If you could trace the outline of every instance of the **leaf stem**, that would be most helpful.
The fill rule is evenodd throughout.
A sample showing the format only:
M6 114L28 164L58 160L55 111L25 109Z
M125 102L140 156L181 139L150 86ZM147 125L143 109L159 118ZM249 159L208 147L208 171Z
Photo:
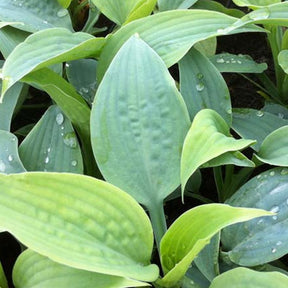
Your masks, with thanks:
M220 201L221 203L223 199L222 194L223 185L224 185L222 172L221 167L220 165L219 167L215 167L213 168L214 178L217 190L218 196L219 203Z
M163 202L162 200L158 200L153 203L147 207L152 225L154 233L154 236L158 250L159 253L160 251L160 242L163 236L167 230L166 218L165 215Z

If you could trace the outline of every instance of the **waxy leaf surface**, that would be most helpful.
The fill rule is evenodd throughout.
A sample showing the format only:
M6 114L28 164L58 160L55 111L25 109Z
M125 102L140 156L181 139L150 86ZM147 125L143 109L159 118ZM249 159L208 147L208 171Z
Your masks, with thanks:
M213 280L209 288L224 288L229 282L229 288L269 288L273 287L282 288L286 288L288 284L288 277L282 273L276 272L260 272L241 267L239 267L226 272L222 274Z
M107 183L90 177L76 174L37 172L30 172L11 175L0 174L1 193L0 198L0 226L11 233L27 247L55 261L65 265L84 270L145 281L154 281L158 276L158 266L149 264L153 246L153 234L151 225L148 217L144 211L133 198L118 188Z
M208 204L204 205L198 206L184 213L172 224L162 239L160 249L161 262L165 276L158 282L167 287L173 287L185 274L193 260L197 255L209 242L212 237L223 228L229 225L245 221L262 216L269 215L269 212L257 209L237 208L222 204Z
M83 173L83 164L80 147L77 138L70 121L56 105L52 105L46 112L30 132L21 144L19 150L20 157L27 171L47 171L60 172Z
M158 0L158 6L160 11L170 10L179 9L186 9L190 7L196 2L199 0Z
M37 32L28 37L24 42L18 45L8 57L5 62L2 73L3 74L2 95L3 98L5 92L15 83L30 72L58 63L69 61L90 56L97 56L104 44L104 38L96 38L86 33L81 32L73 33L63 28L52 28Z
M286 244L288 240L288 197L287 193L288 185L288 168L275 168L260 174L253 178L239 189L226 203L233 206L247 207L264 209L276 213L273 217L266 217L258 219L242 224L234 225L223 230L221 239L223 246L223 251L227 252L230 259L236 264L246 266L255 266L275 260L288 253L288 248Z
M91 114L91 134L93 151L99 167L105 179L129 193L139 202L148 206L154 205L155 201L161 201L180 185L180 156L184 139L190 124L187 108L174 82L161 58L142 40L134 36L126 42L115 57L97 91Z
M71 20L68 11L59 4L57 0L40 0L42 1L34 0L0 0L0 20L5 21L13 21L22 22L22 25L17 25L17 28L29 32L34 32L45 29L56 27L62 27L73 31Z
M145 283L117 276L107 275L73 268L55 262L46 257L39 254L29 249L27 249L19 256L13 269L13 281L16 288L42 288L48 285L51 287L59 287L63 288L72 287L78 287L93 288L97 287L114 288L137 287L143 287Z
M280 0L233 0L233 1L237 6L244 7L246 6L252 8L257 8L273 4L279 3L282 1Z

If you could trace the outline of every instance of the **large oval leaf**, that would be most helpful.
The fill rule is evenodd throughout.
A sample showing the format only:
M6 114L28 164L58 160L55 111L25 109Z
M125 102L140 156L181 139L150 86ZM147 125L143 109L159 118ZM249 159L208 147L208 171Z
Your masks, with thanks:
M76 135L70 122L59 108L55 105L52 105L46 112L20 145L19 150L20 157L27 171L47 171L60 172L83 173L83 164L80 147Z
M63 28L52 28L37 32L28 37L23 43L19 44L7 58L4 64L2 73L3 75L2 98L4 97L4 93L16 82L33 70L38 70L56 63L60 63L65 61L69 61L90 56L97 56L105 42L104 38L96 38L86 33L81 32L73 33Z
M72 268L55 262L46 257L39 254L29 249L27 249L19 256L13 269L13 282L16 288L42 288L48 285L50 287L58 287L65 288L78 287L93 288L97 287L114 288L137 287L143 287L145 283L117 276L108 275Z
M180 77L180 90L188 109L191 118L192 120L201 109L209 108L218 112L230 127L232 120L232 111L229 91L225 81L220 73L208 59L198 51L193 48L179 61Z
M18 152L18 139L11 133L7 131L0 130L0 173L10 174L11 173L18 173L26 171L19 157Z
M257 8L281 2L281 0L233 0L234 3L238 6L243 7L247 6L254 9Z
M197 255L209 242L212 237L223 228L229 225L252 219L259 216L269 215L269 212L256 209L235 208L224 204L208 204L199 206L188 211L181 215L170 227L162 239L160 249L161 262L165 275L159 282L160 286L164 284L164 287L173 287L185 274L193 260Z
M91 135L94 154L103 176L110 182L125 190L141 203L149 207L162 200L180 185L180 156L183 142L190 125L188 113L184 102L175 85L174 81L160 57L143 41L136 37L131 37L123 46L115 57L98 89L91 113Z
M202 40L217 36L235 33L254 31L264 31L253 25L243 27L238 26L234 28L233 24L239 19L214 11L198 10L173 10L155 14L132 22L120 29L108 39L107 44L104 48L100 58L99 67L97 73L99 82L101 80L110 63L120 48L133 34L138 33L142 39L158 53L167 65L169 67L179 61L189 50L194 44ZM229 31L224 29L229 28Z
M229 127L227 124L219 114L213 110L205 109L197 113L192 123L192 125L186 137L184 142L181 160L181 177L182 193L190 176L202 165L222 155L225 156L225 153L230 152L235 152L243 149L254 143L254 141L241 139L237 140L230 136ZM225 159L231 161L231 154Z
M255 266L272 261L288 253L288 248L286 244L288 240L288 197L287 193L288 185L288 180L287 178L288 172L287 168L276 168L260 174L252 179L239 189L226 203L235 206L259 208L272 211L278 214L274 216L251 221L248 223L232 226L223 230L222 235L222 240L224 251L227 251L230 259L237 264L248 266Z
M158 268L154 265L149 265L153 244L153 233L149 219L144 211L133 198L116 187L94 178L76 174L37 172L13 174L8 176L0 174L1 193L0 198L0 226L10 232L27 247L55 261L72 267L95 272L131 278L146 281L154 281L158 275Z
M282 288L286 288L288 284L288 277L281 273L277 272L262 272L254 271L246 268L238 267L240 268L233 269L229 271L222 274L214 279L209 288L221 288L226 287L227 283L229 283L229 288L269 288L273 287Z
M71 31L73 31L71 20L68 11L59 4L57 0L40 0L42 1L34 0L0 0L0 20L5 21L16 21L24 23L16 26L19 29L24 30L30 32L35 32L44 29L55 27L61 27L69 29Z

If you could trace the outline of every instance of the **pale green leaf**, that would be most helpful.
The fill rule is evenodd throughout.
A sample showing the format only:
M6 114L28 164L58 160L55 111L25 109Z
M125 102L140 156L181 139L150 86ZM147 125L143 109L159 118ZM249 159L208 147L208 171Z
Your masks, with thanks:
M265 63L258 63L253 60L250 55L241 55L243 54L235 55L227 53L221 53L223 54L218 54L211 57L209 59L220 72L245 73L260 73L264 72L267 68L267 64Z
M73 31L71 20L68 11L59 4L57 0L40 0L42 1L34 0L0 0L0 20L10 22L18 21L23 23L21 25L17 25L17 28L23 30L30 32L34 32L45 29L56 27L61 27L69 29L71 31Z
M217 43L217 37L213 37L199 42L194 45L194 49L195 48L199 51L204 55L208 57L210 57L216 53Z
M280 128L279 128L268 135L263 141L260 147L259 153L255 154L255 155L259 160L265 163L276 166L288 166L288 139L287 135L288 131L288 126L284 126Z
M113 60L98 89L91 113L91 130L92 146L96 160L103 175L106 180L116 185L130 194L139 202L149 207L155 203L161 201L180 185L180 155L185 136L189 128L190 122L186 106L174 82L161 58L142 40L134 36L125 43Z
M198 1L199 0L158 0L158 6L160 11L163 11L177 9L186 9L192 6L194 3Z
M179 61L180 79L180 90L186 104L191 119L193 119L198 112L202 109L209 108L214 110L219 113L229 126L232 124L232 111L229 91L225 81L219 71L211 63L207 58L194 48L193 48Z
M283 50L278 54L278 58L279 64L287 75L288 73L288 50Z
M235 27L235 31L233 25L238 19L218 12L202 10L172 10L159 13L129 23L121 28L107 40L107 43L102 51L97 72L99 81L100 81L113 58L122 45L134 34L138 33L143 40L158 53L168 67L179 61L189 50L193 45L200 41L217 36L242 32L263 31L261 28L254 25L248 25L244 27ZM225 30L229 27L229 31Z
M6 26L11 25L9 26L18 25L23 25L23 23L21 22L0 22L0 29Z
M19 154L23 164L27 171L47 171L60 172L83 173L83 164L80 147L76 135L70 122L59 108L55 105L54 105L49 107L49 108L23 141L22 142L19 148Z
M107 17L119 25L121 25L126 22L129 17L136 10L143 8L146 4L151 7L146 12L144 9L142 17L148 16L152 11L156 3L156 0L124 0L126 1L120 0L92 0L93 4Z
M164 287L173 287L178 281L182 279L188 269L190 264L197 255L209 242L212 237L223 228L229 225L249 220L260 216L271 215L271 213L263 210L244 208L236 208L222 204L208 204L198 206L182 214L170 227L161 240L160 253L162 267L165 275L158 283Z
M72 1L73 0L57 0L60 5L64 8L68 8L70 5Z
M15 83L30 72L46 67L56 63L60 63L65 61L69 61L90 56L97 56L105 42L104 38L96 38L86 33L81 32L73 33L63 28L52 28L37 32L28 37L25 41L17 46L7 58L3 67L3 76L2 99L5 92Z
M277 272L260 272L241 267L239 267L226 272L214 279L209 288L221 288L226 287L227 283L229 283L229 288L269 288L273 287L282 288L286 288L288 285L288 277L281 273Z
M74 87L54 72L47 68L44 68L30 73L21 80L31 85L35 84L47 92L50 96L62 110L68 118L71 121L80 137L82 146L83 158L87 174L90 175L96 175L98 172L96 166L95 161L91 155L93 154L90 139L90 110L83 98L76 92Z
M254 9L257 8L273 4L279 3L282 1L280 0L233 0L233 1L237 6L244 7L246 6Z
M230 136L229 127L218 113L209 109L203 109L195 117L192 123L192 125L185 139L181 159L181 178L182 192L183 192L188 179L200 166L213 159L228 152L241 150L249 146L255 141L242 139L237 140Z
M239 108L237 109L233 109L233 117L232 126L233 130L237 132L241 137L249 139L250 138L257 140L257 143L251 146L255 151L259 151L261 145L264 139L271 133L275 130L283 126L288 125L288 121L284 119L282 113L277 116L270 113L259 110L244 108Z
M6 277L1 263L0 261L0 287L3 288L8 288L8 285Z
M277 259L288 253L288 249L286 244L288 240L288 212L287 197L288 182L287 178L288 172L288 168L275 168L257 175L240 188L231 198L226 201L227 205L256 208L268 210L277 214L270 218L262 218L254 220L244 224L238 224L224 229L221 236L221 241L223 245L223 251L226 251L229 257L234 263L245 266L254 266L261 265Z
M130 278L142 281L154 281L158 276L158 266L149 264L153 246L153 231L148 217L145 212L133 198L118 188L100 180L79 174L36 172L30 172L11 175L0 174L1 193L0 198L0 226L5 228L27 247L59 263L76 268L94 272Z
M10 174L11 173L17 173L24 172L25 170L22 163L19 158L18 151L18 139L11 133L7 131L0 130L0 173Z
M34 252L34 251L27 249L19 256L13 269L13 281L16 288L31 288L55 287L68 288L75 287L96 288L94 287L113 288L138 287L145 287L145 283L117 276L101 274L77 269L62 265L53 261L46 257Z

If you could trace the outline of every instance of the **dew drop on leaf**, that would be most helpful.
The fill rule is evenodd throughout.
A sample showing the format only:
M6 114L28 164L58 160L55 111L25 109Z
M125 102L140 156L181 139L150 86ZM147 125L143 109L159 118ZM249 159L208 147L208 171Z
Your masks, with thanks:
M275 174L274 170L273 172L272 170L269 174L270 176L274 176Z
M264 112L260 110L256 112L256 116L260 117L264 116Z
M276 253L277 249L276 248L272 248L271 252L272 250L272 253Z
M14 158L12 157L14 156L10 155L8 157L8 161L11 162L12 162Z
M275 206L271 208L270 211L270 212L274 213L278 213L280 209L279 210L279 206Z
M278 246L282 245L282 241L279 241L275 244Z
M58 113L56 116L56 121L58 125L62 125L64 121L64 117L62 113Z
M60 9L59 11L58 9L57 16L61 18L66 16L68 14L68 10L66 9Z
M0 172L5 172L6 167L5 163L1 160L0 161Z
M224 62L226 61L222 58L217 58L216 62L220 64L226 63Z
M196 85L196 90L200 92L204 90L205 87L203 83L201 82Z
M72 166L75 167L77 166L77 161L75 160L74 159L71 163Z
M204 75L201 73L197 73L197 77L199 80L204 78Z
M47 165L48 164L50 159L48 158L50 157L46 157L44 161Z
M266 19L269 18L270 14L269 9L268 11L268 7L267 9L262 9L258 11L257 10L250 13L249 17L250 19L255 21L260 20Z
M76 136L74 132L70 132L65 134L63 140L64 138L64 144L69 147L72 148L76 148L77 146L77 141Z

